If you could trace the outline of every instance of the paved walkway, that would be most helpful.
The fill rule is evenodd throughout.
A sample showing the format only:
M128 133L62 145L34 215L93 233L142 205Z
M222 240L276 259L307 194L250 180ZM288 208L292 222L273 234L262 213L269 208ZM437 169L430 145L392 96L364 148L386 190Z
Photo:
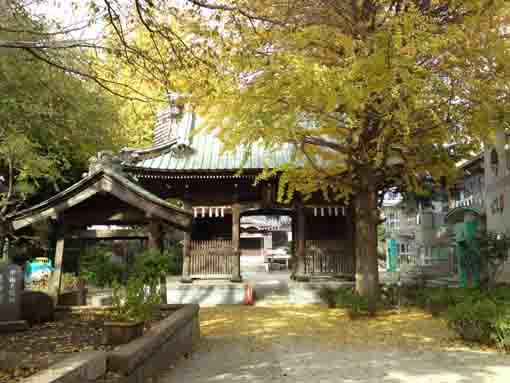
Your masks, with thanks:
M182 360L161 378L160 383L180 382L191 383L237 382L256 383L268 382L311 383L347 382L352 383L401 383L405 382L422 383L506 383L510 381L510 356L498 354L489 350L470 350L454 339L441 321L417 312L390 315L377 319L349 321L340 310L327 310L317 306L299 307L227 307L201 309L202 339L195 352L187 359Z

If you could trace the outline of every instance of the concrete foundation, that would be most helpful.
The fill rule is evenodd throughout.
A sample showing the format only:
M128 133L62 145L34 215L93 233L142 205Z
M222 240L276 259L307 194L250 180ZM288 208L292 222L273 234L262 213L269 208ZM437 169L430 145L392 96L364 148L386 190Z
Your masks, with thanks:
M233 283L226 281L198 281L191 283L183 283L177 282L169 283L167 280L167 304L189 304L193 303L202 306L212 306L225 304L230 305L243 304L246 283Z
M325 303L319 296L319 292L322 288L326 287L330 288L335 289L342 287L348 287L353 286L353 282L324 281L299 282L289 281L289 304L314 304Z

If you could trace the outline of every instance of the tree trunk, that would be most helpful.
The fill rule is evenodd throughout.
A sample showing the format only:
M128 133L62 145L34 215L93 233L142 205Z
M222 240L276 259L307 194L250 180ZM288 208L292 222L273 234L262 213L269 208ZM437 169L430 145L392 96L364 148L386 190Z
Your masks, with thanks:
M360 192L354 197L355 209L355 229L356 283L356 291L360 296L367 297L371 300L372 310L375 310L375 305L379 297L379 281L378 268L377 245L377 227L378 219L377 192L370 188Z

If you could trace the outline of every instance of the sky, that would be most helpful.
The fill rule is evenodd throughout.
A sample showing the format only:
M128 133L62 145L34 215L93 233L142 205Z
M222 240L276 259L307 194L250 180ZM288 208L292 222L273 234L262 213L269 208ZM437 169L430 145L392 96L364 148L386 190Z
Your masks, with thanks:
M85 27L78 31L72 33L73 37L77 39L92 40L96 39L102 35L103 24L99 22L91 26L86 26L90 19L88 4L91 0L46 0L44 1L34 1L29 8L34 15L42 16L49 20L55 21L65 28Z

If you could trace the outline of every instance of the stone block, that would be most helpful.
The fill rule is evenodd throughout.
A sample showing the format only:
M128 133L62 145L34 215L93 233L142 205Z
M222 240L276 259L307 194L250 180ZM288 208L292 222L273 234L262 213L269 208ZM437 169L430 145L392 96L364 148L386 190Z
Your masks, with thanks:
M17 352L0 351L0 370L10 370L14 369L18 367L18 362L20 358Z
M70 383L81 382L79 383L93 382L102 376L106 374L106 368L107 354L102 351L88 351L77 354L51 366L47 369L41 371L25 380L24 383Z
M22 318L30 323L40 323L54 320L54 303L51 297L46 293L39 291L34 291L26 290L21 293L21 310Z
M22 320L20 321L0 321L0 333L8 333L20 331L24 331L28 330L29 326L27 322L27 321Z
M88 293L86 299L86 304L90 306L98 307L105 306L109 306L113 304L113 291L109 290L102 290L104 291L90 292Z

